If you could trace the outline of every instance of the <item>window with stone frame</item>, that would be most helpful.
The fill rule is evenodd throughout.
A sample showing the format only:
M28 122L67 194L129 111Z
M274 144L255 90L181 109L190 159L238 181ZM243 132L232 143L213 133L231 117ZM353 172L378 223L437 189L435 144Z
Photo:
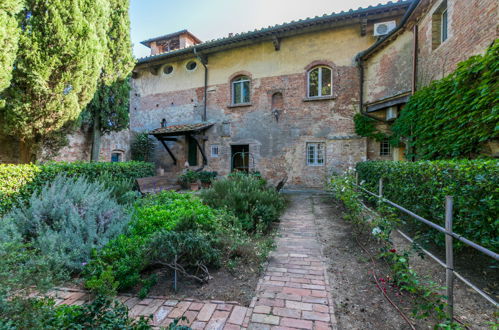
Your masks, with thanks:
M325 153L325 143L307 143L306 146L306 155L307 165L312 166L322 166L324 165Z
M380 156L390 156L391 154L391 146L389 140L386 139L380 142Z
M211 145L211 157L213 158L217 158L219 157L220 149L219 145Z
M448 39L448 32L449 34L448 27L449 29L448 15L447 0L444 0L438 7L435 11L432 16L432 49L436 49L441 44Z
M319 97L323 97L332 96L332 71L330 67L324 66L317 66L308 71L307 76L307 96L310 98Z
M250 103L250 78L246 76L239 76L232 80L231 84L232 86L232 105L245 104Z

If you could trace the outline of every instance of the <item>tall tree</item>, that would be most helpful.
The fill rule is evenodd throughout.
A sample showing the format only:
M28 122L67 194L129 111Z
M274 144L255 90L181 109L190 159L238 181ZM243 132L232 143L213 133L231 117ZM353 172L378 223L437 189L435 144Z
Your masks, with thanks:
M0 3L0 80L0 92L10 85L12 74L13 65L16 55L18 47L18 39L21 31L17 14L22 10L23 0L2 0ZM0 108L2 105L2 101L0 98Z
M0 93L0 98L7 101L5 107L0 109L0 128L3 134L14 136L23 142L26 147L23 161L32 160L33 148L42 138L60 129L69 122L77 119L81 111L93 97L103 68L108 54L107 47L110 11L109 0L25 0L25 5L20 17L21 33L10 86Z
M110 21L108 33L107 51L108 53L104 64L98 89L92 101L86 109L87 117L91 119L91 124L93 128L92 137L92 148L91 157L92 161L99 161L101 135L113 131L119 131L128 127L129 121L129 96L130 90L129 77L134 65L130 35L129 6L129 0L110 0Z

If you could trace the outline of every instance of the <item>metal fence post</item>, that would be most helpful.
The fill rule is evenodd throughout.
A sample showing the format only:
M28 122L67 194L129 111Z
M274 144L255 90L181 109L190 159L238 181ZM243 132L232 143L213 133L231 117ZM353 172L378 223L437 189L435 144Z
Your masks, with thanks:
M450 323L453 319L453 285L454 279L453 248L453 239L451 235L448 234L452 232L453 212L453 196L446 196L445 209L445 228L448 233L445 234L446 258L446 280L447 308L447 313Z
M380 199L382 198L383 194L383 180L382 176L379 180L379 194L378 194Z

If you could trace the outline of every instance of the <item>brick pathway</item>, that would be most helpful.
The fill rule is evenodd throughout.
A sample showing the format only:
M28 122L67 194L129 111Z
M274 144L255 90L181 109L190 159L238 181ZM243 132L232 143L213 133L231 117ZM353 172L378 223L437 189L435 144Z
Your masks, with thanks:
M291 201L288 208L281 218L276 250L271 254L266 271L257 288L257 293L252 303L253 310L250 320L249 329L331 329L336 328L336 324L329 288L326 266L321 255L321 249L316 230L310 195L298 194L291 196Z
M290 205L281 218L276 250L272 252L265 272L257 287L256 294L249 308L240 305L236 302L184 300L182 301L172 300L165 297L149 297L142 300L130 295L122 295L117 298L129 307L131 316L135 317L153 315L152 324L156 327L166 327L176 318L185 316L189 322L182 322L195 329L337 329L330 297L328 279L315 226L310 195L296 194L291 196ZM60 289L52 294L58 304L79 305L88 301L89 295L82 291L69 289Z

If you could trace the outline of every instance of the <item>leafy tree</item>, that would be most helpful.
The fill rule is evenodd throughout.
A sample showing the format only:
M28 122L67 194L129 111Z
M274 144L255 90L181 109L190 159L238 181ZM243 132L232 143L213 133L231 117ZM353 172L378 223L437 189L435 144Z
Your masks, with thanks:
M23 2L22 0L2 0L0 3L0 50L1 48L0 57L0 92L4 89L9 86L12 75L12 70L18 46L18 40L21 30L16 15L21 11ZM0 106L2 106L2 101L0 98Z
M77 119L83 107L92 99L105 59L109 11L110 7L107 1L103 0L80 1L76 0L25 0L25 8L20 18L21 31L11 85L3 91L0 97L7 100L6 105L0 112L2 118L1 129L4 134L15 136L21 140L29 150L27 154L29 158L32 154L34 147L44 136L60 129L69 122Z
M110 23L108 32L107 53L101 76L99 88L92 101L88 106L86 110L87 114L86 116L91 122L93 128L92 141L93 139L91 159L96 162L99 159L101 135L107 133L114 131L119 131L127 128L129 123L129 95L130 91L129 76L134 65L134 61L131 50L130 27L130 23L128 14L129 6L129 0L109 0L111 8Z

